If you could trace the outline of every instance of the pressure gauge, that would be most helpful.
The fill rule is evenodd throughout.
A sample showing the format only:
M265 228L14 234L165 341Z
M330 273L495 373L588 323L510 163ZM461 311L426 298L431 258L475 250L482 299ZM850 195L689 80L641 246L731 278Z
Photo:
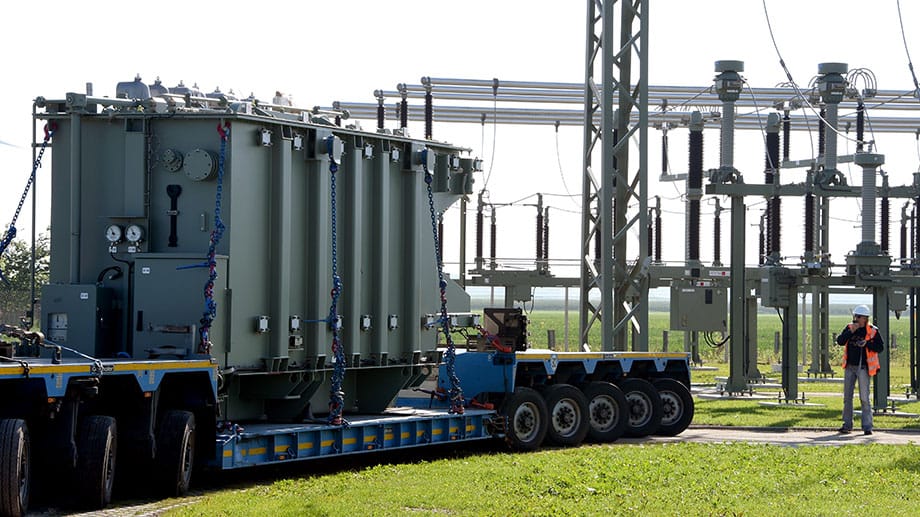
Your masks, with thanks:
M113 224L107 227L105 231L105 236L108 241L113 244L117 243L121 241L123 236L123 230L119 225Z
M140 242L144 238L143 229L139 225L133 224L128 226L125 232L125 235L128 240L132 242Z

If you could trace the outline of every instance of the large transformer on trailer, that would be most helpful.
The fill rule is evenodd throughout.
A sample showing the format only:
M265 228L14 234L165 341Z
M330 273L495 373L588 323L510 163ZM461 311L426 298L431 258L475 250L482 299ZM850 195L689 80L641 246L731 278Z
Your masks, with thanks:
M109 502L115 478L153 471L159 494L184 494L195 468L227 469L337 455L499 437L521 450L537 449L545 439L572 446L587 438L609 442L624 434L681 433L693 414L687 354L574 353L528 350L525 316L514 310L488 310L484 316L469 313L469 296L441 272L436 216L471 189L476 162L464 148L387 131L368 132L329 121L333 115L246 100L200 97L193 92L149 88L138 80L121 84L115 99L72 93L60 100L36 99L36 117L48 125L44 142L52 154L51 281L42 291L41 331L0 325L9 342L0 349L0 515L19 515L26 510L32 486L73 475L77 503L100 508ZM460 327L471 337L455 347L447 336Z

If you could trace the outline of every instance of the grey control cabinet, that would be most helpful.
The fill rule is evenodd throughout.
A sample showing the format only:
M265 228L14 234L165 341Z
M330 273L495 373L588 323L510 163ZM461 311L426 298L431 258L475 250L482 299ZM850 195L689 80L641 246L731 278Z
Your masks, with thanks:
M671 311L670 330L713 332L727 332L728 299L727 288L710 281L681 281L671 283Z

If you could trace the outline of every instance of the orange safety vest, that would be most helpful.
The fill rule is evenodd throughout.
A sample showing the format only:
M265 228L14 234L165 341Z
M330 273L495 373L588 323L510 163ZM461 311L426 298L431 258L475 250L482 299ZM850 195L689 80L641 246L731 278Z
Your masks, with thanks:
M868 371L870 376L876 375L880 368L880 364L878 356L878 353L867 348L866 350ZM877 333L877 328L872 325L867 325L865 341L871 341ZM847 346L844 346L843 360L842 364L845 369L847 365Z

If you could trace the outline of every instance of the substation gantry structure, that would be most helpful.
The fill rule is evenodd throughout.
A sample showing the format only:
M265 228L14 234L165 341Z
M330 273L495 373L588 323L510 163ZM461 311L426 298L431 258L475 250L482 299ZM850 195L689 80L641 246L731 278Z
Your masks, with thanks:
M585 84L422 77L420 84L399 84L396 90L375 90L376 103L335 102L331 108L357 119L376 118L380 132L388 110L386 99L396 99L395 112L404 131L409 120L425 122L425 138L432 138L433 122L580 126L584 128L580 277L554 277L548 252L548 214L538 198L537 251L532 270L502 269L495 256L495 210L491 222L492 257L483 256L484 202L477 207L476 265L467 272L466 241L467 199L460 203L460 285L505 286L505 305L530 299L532 287L580 287L580 343L596 324L601 326L601 350L648 350L648 291L656 287L671 287L671 329L684 331L686 349L698 361L699 334L721 333L720 343L729 347L730 372L723 389L727 395L747 392L763 378L757 367L757 304L777 308L782 320L782 384L785 403L798 401L798 295L811 292L814 306L810 375L833 374L828 358L832 331L828 324L831 293L872 293L875 322L889 343L888 313L908 312L911 319L911 395L920 394L920 340L916 326L920 233L916 208L920 203L920 174L908 185L892 187L880 172L885 156L872 152L863 135L866 108L896 111L900 116L872 117L872 133L918 133L920 118L907 112L918 110L918 92L877 89L874 84L858 92L854 86L864 69L849 71L845 63L821 63L812 86L803 92L794 84L755 89L744 82L742 61L716 61L713 86L648 86L648 1L588 0ZM661 258L661 207L648 205L648 127L662 130L663 161L667 161L667 131L682 127L689 128L690 152L687 174L670 174L665 164L658 181L686 181L686 252L682 265L666 265ZM862 239L841 264L830 261L830 200L857 197L862 199ZM791 196L805 199L805 249L796 263L785 262L780 249L781 201ZM734 166L734 137L739 129L765 132L766 152L763 183L750 181ZM716 206L714 260L706 265L699 255L700 204L704 195L729 197L729 207ZM747 198L768 201L761 225L761 252L757 267L745 265ZM808 160L790 160L789 143L792 130L818 130L818 156ZM891 198L908 199L902 212L900 259L892 263L887 234ZM702 170L703 129L720 128L720 163L717 169ZM875 407L886 407L889 395L888 352L882 354L883 371L876 378ZM856 154L838 157L837 137L856 123ZM729 262L721 263L720 212L730 212ZM836 166L850 161L863 170L862 185L851 187ZM782 184L780 170L806 168L804 181ZM882 239L876 240L876 200L881 199ZM435 105L435 100L479 103L476 105ZM638 157L630 161L630 140L636 144ZM539 107L548 105L581 104L583 108ZM840 120L839 107L856 108ZM776 110L765 117L757 113L768 105ZM821 108L818 118L808 113L814 104ZM754 113L737 113L739 107L754 108ZM525 109L505 106L514 102L525 103ZM423 106L408 103L409 99L424 99Z

